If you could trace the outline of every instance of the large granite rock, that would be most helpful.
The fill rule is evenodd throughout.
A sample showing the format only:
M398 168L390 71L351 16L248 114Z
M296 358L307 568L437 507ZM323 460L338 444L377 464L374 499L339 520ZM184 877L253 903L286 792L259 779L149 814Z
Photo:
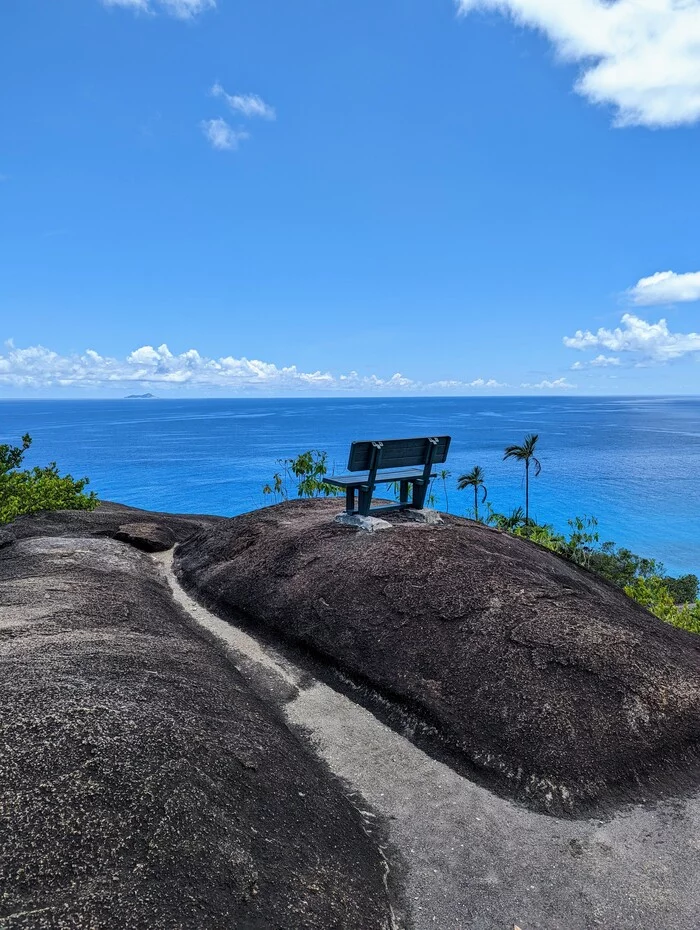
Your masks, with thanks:
M249 930L387 930L389 918L382 857L340 787L271 709L259 701L230 663L190 627L151 559L122 542L92 537L126 518L103 508L95 514L48 516L18 522L18 534L27 536L0 549L0 926L9 930L53 928L239 928ZM50 523L59 534L53 539L30 531ZM189 529L184 517L174 529L184 536ZM66 523L88 535L65 535ZM100 511L110 525L100 526Z
M151 553L167 551L173 547L176 540L174 532L165 524L148 522L142 522L122 524L113 538L129 543L142 551Z
M39 512L19 518L3 531L12 534L13 538L21 539L42 536L52 537L59 536L106 536L114 538L119 537L146 551L162 551L164 547L148 550L146 544L139 545L137 539L145 534L160 534L172 544L186 539L194 533L207 527L225 523L228 518L205 515L175 514L148 511L116 503L103 501L94 511L67 510Z
M576 816L698 785L700 734L700 639L662 623L605 581L530 543L463 519L446 517L441 525L418 525L399 518L391 531L369 535L334 523L337 501L290 502L210 526L179 547L177 567L183 583L221 611L271 629L375 690L418 718L419 730L491 787L547 811Z

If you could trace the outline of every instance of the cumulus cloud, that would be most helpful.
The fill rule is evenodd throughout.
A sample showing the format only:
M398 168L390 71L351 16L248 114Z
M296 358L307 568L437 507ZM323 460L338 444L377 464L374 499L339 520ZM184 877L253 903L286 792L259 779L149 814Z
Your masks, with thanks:
M571 366L572 370L582 370L589 367L605 367L618 366L622 363L619 357L612 357L601 354L586 362L577 361Z
M537 383L522 383L520 387L526 389L545 390L557 390L562 389L566 390L575 389L577 385L569 383L565 377L554 380L544 379Z
M472 381L448 381L422 382L409 378L398 372L387 378L371 375L361 375L354 371L338 375L325 371L302 371L296 366L281 367L266 361L228 356L210 358L193 349L177 354L171 352L167 345L139 347L122 359L103 356L91 348L80 354L62 355L40 345L20 349L8 340L4 355L0 355L0 384L23 388L80 387L87 389L132 385L136 383L166 389L186 386L201 389L217 389L232 393L400 393L435 393L445 390L459 393L476 389L487 389L506 386L492 379L479 378Z
M636 305L653 305L695 301L700 300L700 272L693 272L678 274L672 271L663 271L640 279L635 286L629 289L627 293ZM700 68L700 60L698 66Z
M230 108L235 111L240 113L249 118L256 117L271 120L276 120L276 113L275 108L268 104L259 96L254 94L242 95L231 95L227 93L220 83L216 82L211 89L211 95L224 99Z
M563 338L565 347L581 350L604 349L615 352L630 353L630 357L640 362L650 362L663 363L694 353L700 353L700 333L675 333L670 330L666 320L662 319L655 323L649 323L633 314L625 313L622 317L620 326L614 329L600 328L595 332L579 330L572 336Z
M611 105L616 109L616 124L622 126L664 127L696 123L700 118L700 69L697 64L700 44L700 0L517 0L455 0L464 15L476 10L492 10L509 15L519 23L541 31L550 39L562 59L583 64L575 90L593 103Z
M469 383L471 387L484 387L488 388L495 387L505 387L508 385L504 382L499 382L494 379L484 380L483 378L479 378Z
M216 8L216 0L101 0L105 6L112 6L125 8L148 13L153 13L158 10L180 19L192 19L206 10Z
M234 151L238 149L240 142L249 138L247 131L234 129L222 118L203 120L200 125L205 136L214 149Z

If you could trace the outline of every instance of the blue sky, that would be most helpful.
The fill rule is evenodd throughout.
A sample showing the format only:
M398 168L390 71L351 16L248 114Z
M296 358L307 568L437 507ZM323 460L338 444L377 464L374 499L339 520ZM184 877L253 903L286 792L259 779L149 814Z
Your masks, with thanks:
M495 393L700 393L700 56L700 0L570 0L557 6L546 0L360 0L351 4L318 0L23 0L0 11L0 248L0 396L118 396L142 388L158 394Z

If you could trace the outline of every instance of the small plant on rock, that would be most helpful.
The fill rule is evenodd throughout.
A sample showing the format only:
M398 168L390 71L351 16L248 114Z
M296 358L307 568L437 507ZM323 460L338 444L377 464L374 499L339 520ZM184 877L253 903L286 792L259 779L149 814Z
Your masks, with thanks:
M293 458L279 459L276 464L281 469L273 475L272 482L263 486L263 494L274 498L275 502L289 499L290 491L298 497L309 498L337 496L341 491L323 480L328 473L328 456L326 452L318 450L309 450Z

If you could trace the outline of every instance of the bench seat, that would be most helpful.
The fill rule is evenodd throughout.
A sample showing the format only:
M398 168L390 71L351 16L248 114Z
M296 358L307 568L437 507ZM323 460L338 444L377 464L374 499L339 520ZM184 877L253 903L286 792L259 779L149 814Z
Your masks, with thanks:
M423 468L416 467L412 468L400 469L378 473L374 480L374 484L385 483L389 483L402 480L411 481L423 478L424 472ZM350 474L338 476L325 476L323 480L327 483L333 485L340 487L358 487L369 482L369 472L364 473ZM435 474L431 474L429 478L434 478Z

